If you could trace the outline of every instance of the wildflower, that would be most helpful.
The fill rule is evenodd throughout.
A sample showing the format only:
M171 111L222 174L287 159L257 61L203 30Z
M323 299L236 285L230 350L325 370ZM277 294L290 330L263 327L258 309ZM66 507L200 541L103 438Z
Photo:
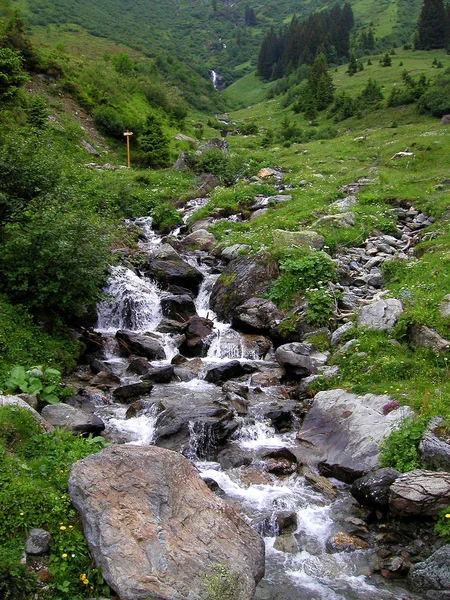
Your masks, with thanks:
M20 512L20 516L23 516L24 514L24 512Z
M68 554L67 556L67 553L63 553L61 556L63 557L61 558L65 558L63 559L67 558Z
M73 525L69 525L69 529L73 529Z
M445 516L446 518L450 518L450 514L448 512Z
M60 529L61 531L65 531L67 528L66 526L62 525L61 524Z

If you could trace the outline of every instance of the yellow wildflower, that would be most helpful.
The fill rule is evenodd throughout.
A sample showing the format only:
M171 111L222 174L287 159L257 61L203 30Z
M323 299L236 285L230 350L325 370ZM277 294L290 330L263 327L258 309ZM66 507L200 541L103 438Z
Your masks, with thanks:
M445 516L446 518L450 518L450 514L448 512Z
M61 524L60 529L61 531L65 531L67 528L66 526L62 525Z
M65 558L63 559L67 558L68 554L67 556L67 553L63 553L62 556L62 558Z

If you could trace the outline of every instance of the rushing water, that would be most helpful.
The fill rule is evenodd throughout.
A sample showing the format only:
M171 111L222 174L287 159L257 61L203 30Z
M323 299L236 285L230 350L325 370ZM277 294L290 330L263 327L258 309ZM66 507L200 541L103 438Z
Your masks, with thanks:
M203 478L215 481L224 496L239 506L248 522L266 537L266 574L259 586L255 597L259 600L396 600L412 597L403 590L371 575L371 560L374 550L329 553L326 546L331 535L343 530L345 518L351 515L351 499L346 485L336 482L338 489L337 499L332 502L308 485L304 477L296 473L288 477L280 478L263 471L261 457L264 453L279 448L296 448L295 431L279 434L264 416L264 402L271 402L271 390L266 388L261 401L251 400L248 415L235 418L241 424L231 443L254 457L249 468L234 468L224 471L217 462L204 462L214 441L209 436L208 426L189 421L190 442L184 453L195 465ZM135 381L138 377L125 374L127 362L116 355L113 335L119 329L129 329L139 332L153 332L162 318L160 301L163 293L155 283L124 267L111 267L111 274L105 293L107 298L98 308L98 330L108 339L106 358L111 368L124 382ZM148 445L153 443L157 416L157 402L161 401L170 406L170 397L182 398L185 406L211 403L211 398L221 393L217 387L202 380L202 370L199 377L190 381L155 386L149 398L143 400L143 408L132 418L126 419L127 406L99 402L98 413L106 423L106 432L117 441L131 444ZM246 348L241 336L227 324L220 323L209 307L209 299L217 274L213 274L203 261L201 252L183 257L202 272L205 277L195 302L198 315L214 320L214 337L204 364L225 362L235 358L247 360L256 358ZM297 548L288 552L277 544L277 514L281 511L295 513L297 522L294 537ZM145 251L159 244L161 240L151 229L151 219L140 219L137 224L143 229L140 244ZM177 351L172 335L160 335L166 350L166 363ZM204 200L196 199L186 208L185 219L201 206Z

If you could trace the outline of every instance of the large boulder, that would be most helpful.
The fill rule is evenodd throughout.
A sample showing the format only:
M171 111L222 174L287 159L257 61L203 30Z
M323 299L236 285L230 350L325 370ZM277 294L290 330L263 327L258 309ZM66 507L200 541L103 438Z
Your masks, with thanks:
M186 251L199 250L208 251L212 249L216 242L214 235L205 229L197 229L185 237L180 243L181 248Z
M450 600L450 545L445 545L434 553L424 561L413 566L410 571L408 577L408 583L414 591L419 592L424 600Z
M320 392L315 396L311 407L298 434L298 439L305 451L305 457L309 462L318 463L322 473L350 483L366 474L379 468L379 443L406 418L412 414L408 407L399 407L385 415L383 409L392 399L387 395L378 396L373 394L358 396L339 389Z
M147 381L144 381L136 383L128 384L121 386L117 388L113 391L113 396L116 401L124 403L133 402L135 398L144 396L149 395L154 386Z
M217 452L237 429L239 424L235 421L235 413L224 406L212 403L196 406L190 405L172 406L168 408L159 415L155 426L156 430L155 441L156 445L164 448L181 452L192 459L204 459L209 460L214 459Z
M205 357L212 342L212 334L214 327L214 323L209 319L195 315L188 320L183 331L186 339L179 349L182 354L189 357Z
M383 468L357 479L353 484L351 488L351 494L361 505L368 506L378 509L387 509L389 501L389 490L392 483L400 476L399 472L391 468Z
M102 568L103 577L122 600L187 600L211 597L211 590L224 585L240 600L249 600L254 597L255 585L264 574L264 544L262 538L237 516L233 509L216 497L201 479L189 461L179 454L155 447L114 446L74 464L69 477L69 491L71 499L81 516L85 536L96 564Z
M205 376L205 380L210 383L214 383L219 384L225 381L247 375L257 370L258 369L248 363L242 363L238 360L234 360L209 369Z
M246 331L261 333L269 333L280 324L284 317L284 313L277 308L270 300L266 299L253 297L246 301L243 305L237 306L233 314L232 323L233 327Z
M116 337L121 355L126 356L133 354L153 360L162 360L166 358L162 344L154 337L150 335L140 334L126 330L120 330L116 332Z
M257 296L266 290L279 273L277 263L269 256L243 256L231 261L215 283L211 294L210 305L221 320L228 321L233 317L235 309L253 296Z
M161 307L163 315L168 319L174 321L185 322L192 316L196 314L196 308L193 300L191 296L186 294L182 295L177 295L169 294L161 298Z
M287 373L300 377L305 377L311 374L317 373L317 368L326 364L328 355L317 351L312 344L307 343L293 342L293 343L281 345L275 352L275 357L279 364L286 369Z
M89 414L79 409L66 404L61 403L59 404L49 405L45 406L41 412L41 416L48 422L55 427L63 428L75 434L88 434L99 435L105 428L103 421L98 417L92 414Z
M437 472L418 470L414 470L399 476L390 487L389 501L389 505L391 512L400 516L433 516L437 515L439 511L450 506L450 473L444 472Z
M392 330L403 311L402 303L399 300L391 298L393 299L379 300L373 303L364 306L359 310L357 323L359 328L366 327L374 330L383 331Z
M200 284L203 279L202 273L181 258L175 250L166 244L154 250L149 255L146 264L140 266L140 270L148 277L157 281L163 289L170 289L175 286L189 290L197 295Z
M413 348L421 347L430 348L432 351L443 354L450 351L450 341L445 339L434 330L426 326L414 323L408 330L408 335L410 343Z

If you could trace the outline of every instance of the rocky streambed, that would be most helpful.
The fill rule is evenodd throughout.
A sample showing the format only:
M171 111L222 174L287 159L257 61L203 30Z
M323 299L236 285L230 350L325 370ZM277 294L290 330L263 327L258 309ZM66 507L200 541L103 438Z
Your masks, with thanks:
M319 352L308 340L314 329L302 318L304 307L299 307L295 329L283 327L286 316L261 294L279 274L271 257L242 255L243 247L216 247L214 237L199 225L163 239L152 231L150 218L129 223L141 230L139 258L125 253L122 266L113 268L95 330L83 332L86 365L75 374L78 393L65 404L47 407L42 415L48 422L81 432L100 433L116 445L74 466L70 482L71 498L82 516L86 537L108 583L121 598L304 600L388 600L450 597L450 586L422 573L423 561L440 547L428 518L450 502L450 475L445 472L416 472L405 475L379 468L378 443L411 412L396 405L387 394L358 396L339 389L311 395L308 388L318 376L333 377L337 368L328 366L329 352ZM356 314L358 327L391 330L402 311L401 299L385 298L380 264L390 259L411 260L414 246L430 219L410 207L392 207L398 219L398 236L374 236L336 256L339 298L333 330L322 330L337 351L350 345L341 341L351 325L349 317ZM352 227L352 209L364 179L343 190L348 195L334 206L328 218ZM276 235L282 242L321 248L324 240L312 229L299 232L281 232ZM257 197L248 214L233 216L237 219L257 217L274 202L290 202L288 193L269 198ZM434 331L424 328L415 335L418 345L445 344ZM186 218L206 200L197 198L183 209ZM449 447L439 447L439 458Z

